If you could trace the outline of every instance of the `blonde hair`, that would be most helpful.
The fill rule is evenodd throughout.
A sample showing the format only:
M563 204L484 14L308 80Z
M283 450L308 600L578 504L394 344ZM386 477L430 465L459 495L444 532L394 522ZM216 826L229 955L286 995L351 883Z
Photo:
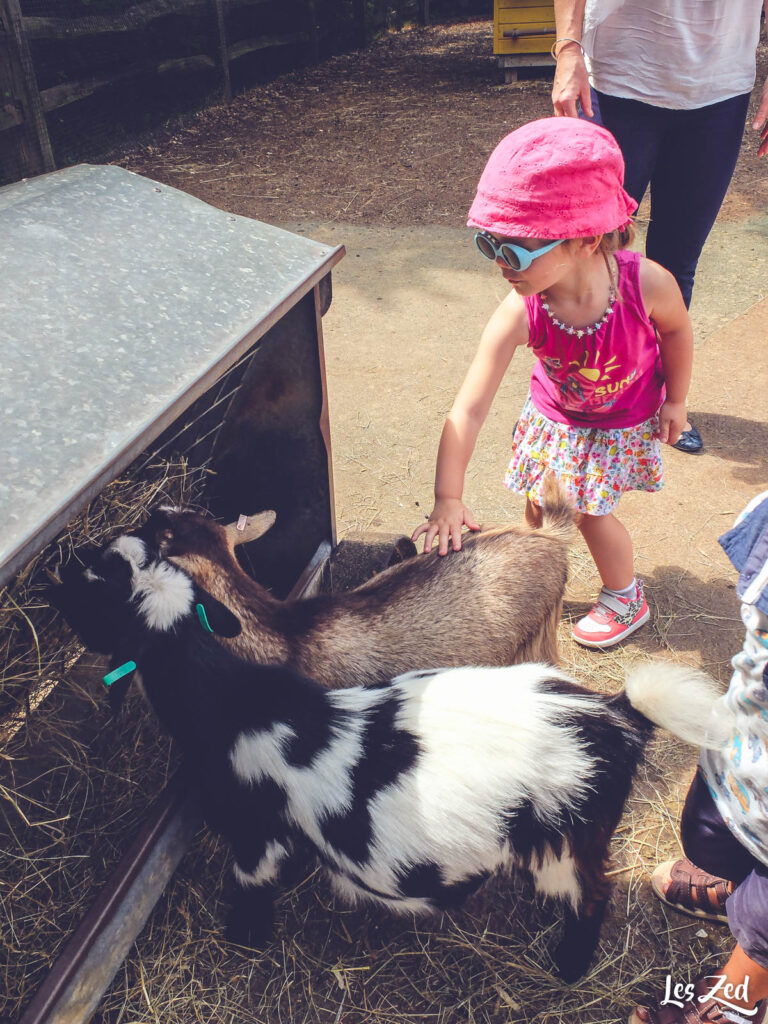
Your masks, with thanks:
M618 250L624 249L631 245L635 237L636 231L634 221L630 220L624 227L602 235L598 250L606 258Z
M610 281L615 280L610 258L613 253L626 248L633 243L636 233L634 221L630 220L624 227L616 229L602 236L596 251L600 253L608 270ZM618 281L614 281L618 301L622 301L622 296L619 288Z
M600 236L600 241L594 251L601 256L609 273L609 277L614 286L617 297L621 300L622 296L618 284L618 280L614 280L615 276L610 257L616 252L624 249L631 245L636 235L635 221L631 220L624 227L615 229ZM582 242L584 238L573 238L566 241L566 245Z

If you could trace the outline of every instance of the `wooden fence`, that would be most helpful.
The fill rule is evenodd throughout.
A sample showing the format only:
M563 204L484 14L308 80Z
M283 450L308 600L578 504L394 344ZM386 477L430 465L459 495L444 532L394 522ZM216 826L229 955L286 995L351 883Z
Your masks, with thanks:
M99 141L115 143L122 133L132 133L216 95L227 100L237 91L260 79L301 64L316 62L329 54L365 45L388 20L415 16L425 23L429 16L429 0L142 0L0 0L0 184L48 171L99 151Z

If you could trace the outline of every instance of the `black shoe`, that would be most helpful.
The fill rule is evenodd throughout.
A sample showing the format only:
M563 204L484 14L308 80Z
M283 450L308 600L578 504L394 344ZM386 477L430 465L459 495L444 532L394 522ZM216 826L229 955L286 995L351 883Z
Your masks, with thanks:
M695 426L691 425L690 429L683 431L678 440L672 447L685 453L692 454L697 454L701 452L703 448L703 441L698 431Z

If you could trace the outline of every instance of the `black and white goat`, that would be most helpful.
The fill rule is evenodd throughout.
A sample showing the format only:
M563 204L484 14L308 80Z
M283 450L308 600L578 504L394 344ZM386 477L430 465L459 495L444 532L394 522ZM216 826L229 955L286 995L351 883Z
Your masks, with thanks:
M654 721L695 744L711 736L710 711L717 694L710 682L693 671L661 662L632 673L624 692L612 697L590 693L556 670L539 663L505 668L457 668L420 671L398 677L388 686L329 690L285 667L252 665L225 651L203 627L231 636L240 628L235 615L139 538L125 535L81 565L66 566L51 597L88 646L111 656L112 671L134 662L149 701L183 750L209 825L232 845L236 886L229 935L236 941L261 947L271 936L273 898L283 867L295 848L310 848L342 896L405 912L438 910L455 905L493 873L504 868L529 871L539 892L565 902L565 931L553 958L562 977L572 981L585 971L594 952L609 891L606 869L609 844Z

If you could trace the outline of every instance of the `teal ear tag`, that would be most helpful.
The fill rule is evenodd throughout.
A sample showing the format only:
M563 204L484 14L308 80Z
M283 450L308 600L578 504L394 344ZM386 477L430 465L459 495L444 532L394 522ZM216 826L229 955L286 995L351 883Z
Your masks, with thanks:
M204 631L213 634L214 632L208 620L203 603L197 603L195 607L201 625Z
M104 684L108 687L120 679L133 672L137 667L135 661L128 661L123 664L103 677Z

